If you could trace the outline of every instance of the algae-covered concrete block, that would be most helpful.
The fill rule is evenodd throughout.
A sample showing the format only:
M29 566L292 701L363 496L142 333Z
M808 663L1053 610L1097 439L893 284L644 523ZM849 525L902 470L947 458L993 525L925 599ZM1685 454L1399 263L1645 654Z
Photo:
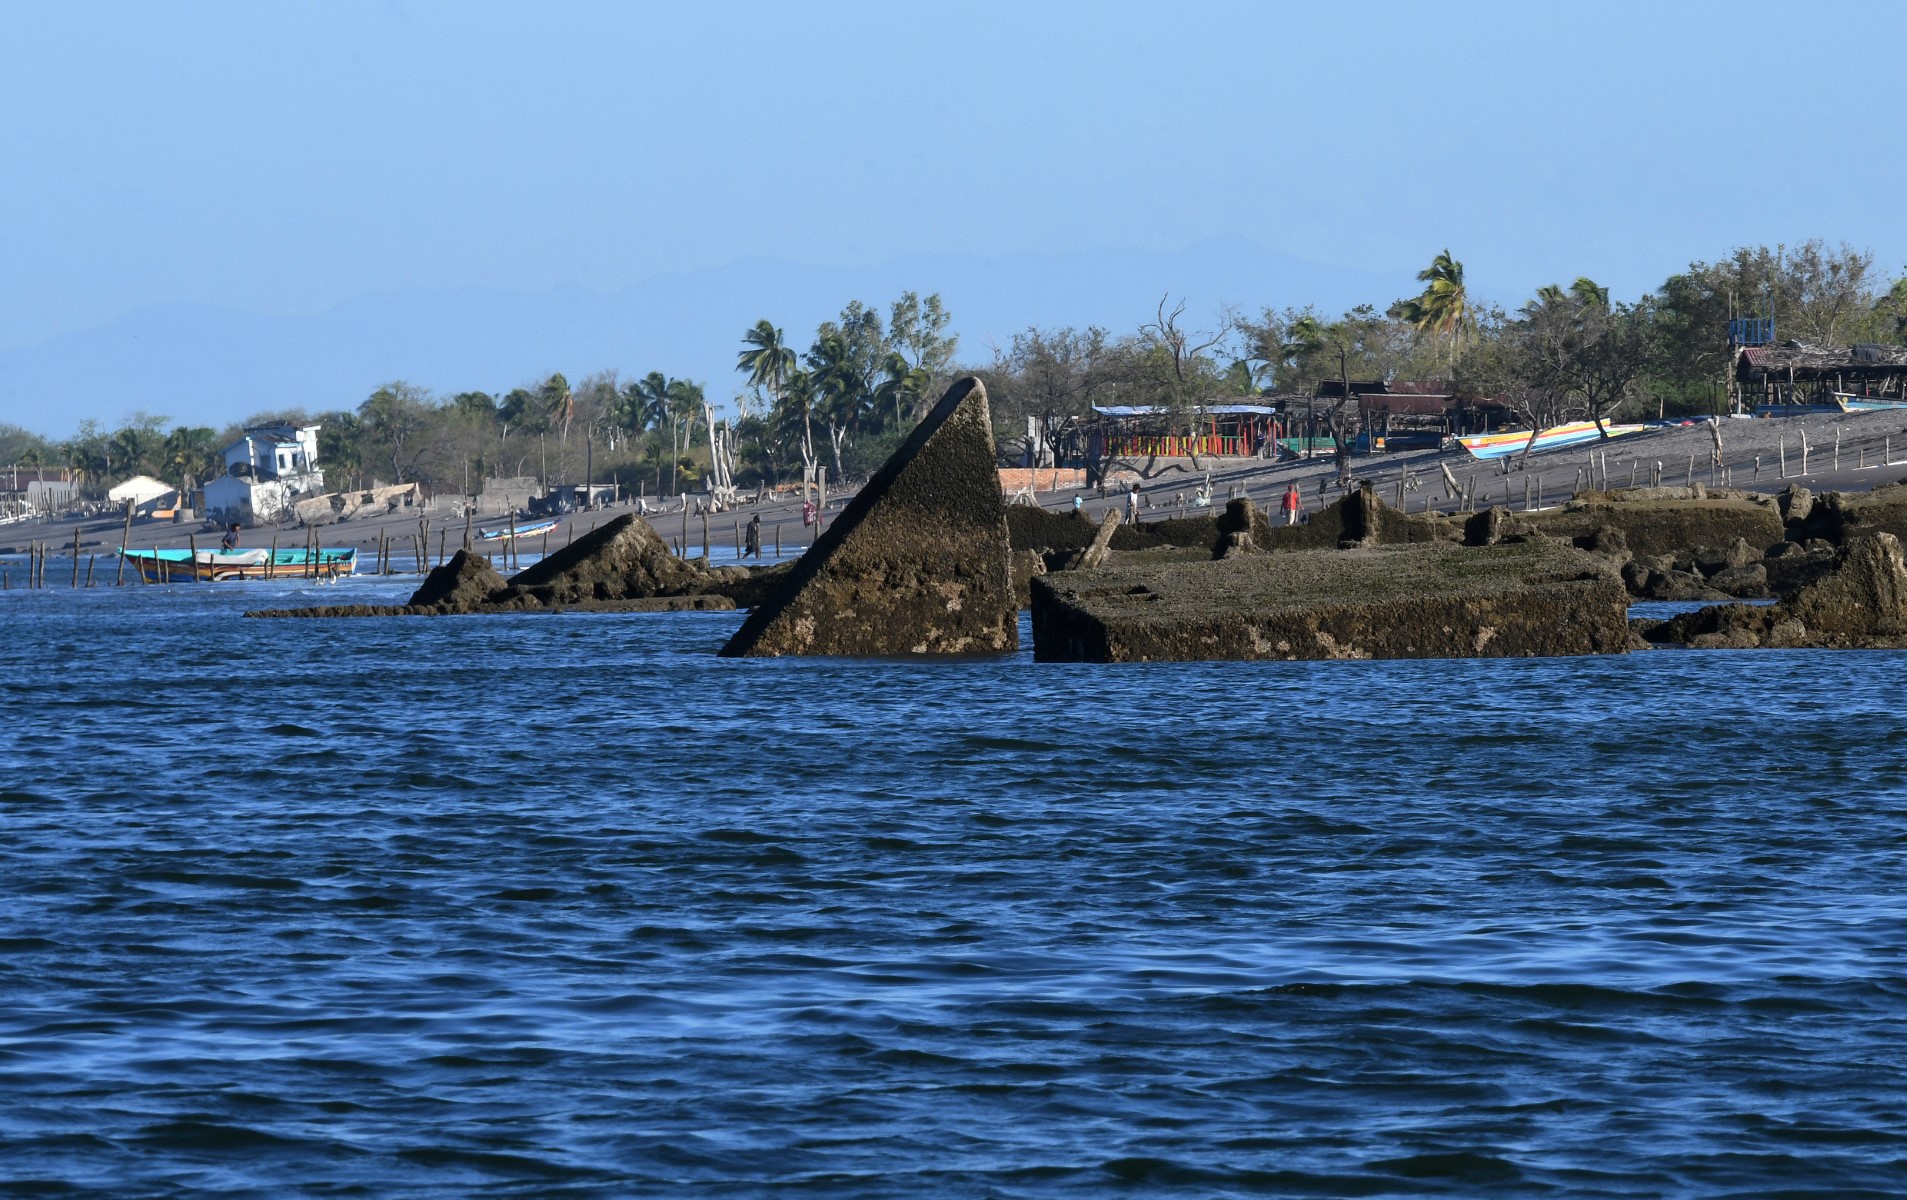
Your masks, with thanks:
M1559 509L1515 515L1517 520L1546 535L1567 538L1585 537L1604 527L1620 532L1636 558L1658 555L1684 555L1699 547L1726 546L1741 537L1752 547L1763 548L1783 540L1785 531L1778 509L1771 503L1731 498L1683 499L1629 499L1621 493L1598 493L1598 497L1614 498L1571 503Z
M1645 634L1650 641L1685 644L1695 648L1896 648L1907 646L1907 565L1900 540L1890 533L1854 537L1826 569L1774 606L1716 605L1669 619Z
M1245 556L1214 562L1118 567L1102 571L1048 576L1032 581L1035 658L1041 661L1125 662L1162 660L1501 657L1619 653L1632 646L1626 617L1627 595L1606 561L1556 541L1539 540L1480 548L1425 544Z
M485 557L460 549L449 562L435 567L411 597L408 605L420 607L437 607L449 611L463 612L472 611L506 586L505 581Z
M722 656L935 654L997 652L1017 647L1018 630L1007 524L985 389L976 377L958 381L769 596L765 597L722 651Z
M574 604L580 601L637 599L684 594L705 589L709 581L705 567L675 557L659 534L645 521L632 514L623 514L605 523L509 579L507 586L544 604Z

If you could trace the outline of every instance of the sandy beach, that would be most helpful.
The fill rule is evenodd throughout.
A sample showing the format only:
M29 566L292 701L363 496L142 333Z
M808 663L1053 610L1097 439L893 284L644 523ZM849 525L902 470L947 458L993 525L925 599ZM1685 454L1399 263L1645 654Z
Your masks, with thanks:
M1459 503L1447 496L1440 465L1485 503L1554 505L1566 501L1581 484L1592 461L1606 454L1609 486L1647 485L1659 463L1663 484L1680 485L1687 479L1770 493L1795 483L1815 491L1861 492L1907 479L1907 411L1723 420L1723 473L1710 473L1712 439L1707 423L1647 430L1594 445L1535 454L1521 470L1515 460L1478 461L1463 453L1428 451L1354 458L1353 478L1372 481L1384 502L1397 506L1399 478L1405 480L1405 507L1411 511L1453 511ZM1213 508L1240 493L1273 510L1288 485L1298 483L1308 513L1338 499L1333 460L1322 457L1281 463L1210 459L1197 471L1184 459L1154 464L1140 483L1147 521L1197 510L1193 498L1210 474ZM318 527L324 546L360 548L360 571L367 571L380 538L394 539L396 560L408 566L420 517L430 520L431 555L460 546L463 526L452 497L438 497L417 508ZM718 557L734 545L736 526L760 514L764 550L770 562L778 532L785 558L809 544L814 532L800 523L800 500L791 496L708 517L708 538ZM50 544L56 553L70 550L77 523L81 554L109 554L121 544L122 520L114 515L77 521L26 522L0 527L0 553L21 553L33 541ZM196 523L136 522L126 545L135 549L217 546L219 534ZM691 499L686 528L673 502L644 516L670 543L683 538L691 556L700 554L703 523ZM1090 517L1124 502L1114 489L1067 489L1036 494L1041 507L1064 511L1079 494ZM567 515L549 540L552 549L633 508L618 506ZM296 524L245 529L241 544L251 547L303 545L305 533ZM524 559L541 555L542 538L525 538ZM830 493L829 513L837 513L854 493ZM1802 436L1810 446L1803 471ZM1146 472L1148 464L1131 461L1129 467Z

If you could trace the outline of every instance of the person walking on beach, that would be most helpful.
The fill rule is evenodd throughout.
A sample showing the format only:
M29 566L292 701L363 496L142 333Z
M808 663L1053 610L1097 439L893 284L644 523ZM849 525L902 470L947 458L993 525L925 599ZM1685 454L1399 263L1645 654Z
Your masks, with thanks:
M1139 522L1140 496L1139 486L1134 484L1127 496L1127 523L1137 526Z
M232 551L238 549L241 525L235 522L229 525L221 540L220 549L224 551Z
M758 513L753 515L745 530L743 557L753 556L759 561L761 557L761 520Z
M1294 525L1298 523L1298 518L1302 505L1301 495L1298 486L1294 480L1289 486L1281 501L1281 507L1286 525Z

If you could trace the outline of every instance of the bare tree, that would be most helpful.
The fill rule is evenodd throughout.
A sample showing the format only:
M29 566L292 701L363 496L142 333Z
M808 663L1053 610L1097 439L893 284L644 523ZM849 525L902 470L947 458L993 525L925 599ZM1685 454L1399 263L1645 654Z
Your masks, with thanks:
M1218 373L1209 353L1227 341L1237 329L1237 316L1229 309L1221 310L1216 327L1206 330L1189 330L1181 323L1188 303L1182 300L1168 310L1171 299L1169 292L1160 300L1154 321L1142 325L1139 332L1140 362L1147 367L1161 404L1188 433L1193 467L1198 470L1197 435L1205 410L1218 385Z

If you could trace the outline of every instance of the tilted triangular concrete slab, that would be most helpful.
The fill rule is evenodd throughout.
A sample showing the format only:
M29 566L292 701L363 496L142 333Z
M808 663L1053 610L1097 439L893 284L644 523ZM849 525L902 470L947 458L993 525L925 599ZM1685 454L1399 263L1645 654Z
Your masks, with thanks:
M795 566L780 587L757 606L721 653L727 657L793 655L873 656L996 652L1018 648L1018 610L1012 585L1009 540L986 393L979 379L959 380Z

